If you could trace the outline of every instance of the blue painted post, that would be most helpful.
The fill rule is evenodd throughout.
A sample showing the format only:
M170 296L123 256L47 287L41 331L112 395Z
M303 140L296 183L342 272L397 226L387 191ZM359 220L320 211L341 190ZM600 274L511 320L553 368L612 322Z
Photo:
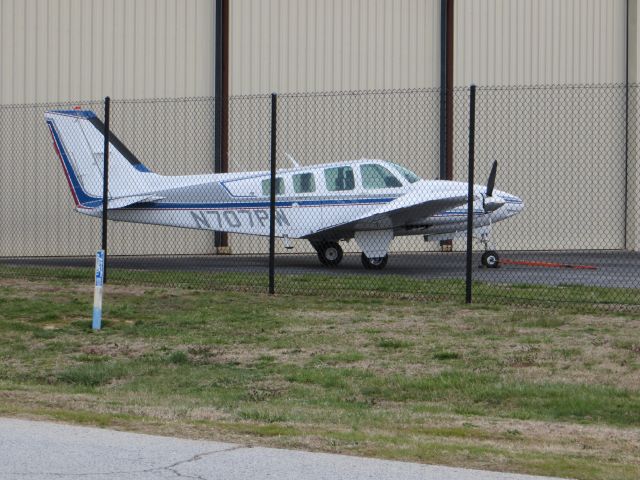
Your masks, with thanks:
M99 250L96 254L95 279L94 301L93 310L93 317L92 326L93 330L101 330L102 310L103 284L104 282L104 270L105 250Z

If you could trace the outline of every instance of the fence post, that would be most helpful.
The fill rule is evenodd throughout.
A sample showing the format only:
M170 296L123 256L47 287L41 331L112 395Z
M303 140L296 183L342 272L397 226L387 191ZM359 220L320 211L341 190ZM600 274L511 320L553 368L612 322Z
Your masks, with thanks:
M474 212L473 207L474 198L473 194L474 178L475 135L475 111L476 89L476 85L471 85L470 90L469 136L468 186L467 213L466 258L466 303L472 303L472 243L473 221Z
M275 226L276 204L276 154L277 110L277 97L276 93L272 93L271 98L271 136L270 175L270 208L269 241L269 294L275 294Z
M107 241L108 199L108 184L109 162L110 125L110 97L106 96L104 102L104 141L103 164L103 181L102 204L102 243L101 248L104 252L104 268L102 281L106 284L107 274Z

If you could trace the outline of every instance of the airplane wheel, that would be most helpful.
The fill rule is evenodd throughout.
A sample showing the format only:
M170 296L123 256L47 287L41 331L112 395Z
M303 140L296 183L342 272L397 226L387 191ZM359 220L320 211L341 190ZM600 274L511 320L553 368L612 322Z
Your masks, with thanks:
M486 251L482 256L481 261L482 265L488 268L499 268L499 256L497 252L493 251Z
M317 249L319 258L321 263L326 266L333 267L337 266L341 261L343 257L343 250L337 242L324 242L319 245Z
M361 261L363 265L366 269L379 270L383 269L386 265L388 260L388 253L384 257L372 258L368 258L363 252L361 255Z

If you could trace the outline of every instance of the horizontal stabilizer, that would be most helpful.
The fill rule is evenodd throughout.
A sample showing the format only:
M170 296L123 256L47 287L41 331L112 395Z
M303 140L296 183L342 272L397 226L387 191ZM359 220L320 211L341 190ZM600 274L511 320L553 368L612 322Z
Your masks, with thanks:
M132 205L139 203L152 202L164 199L164 197L153 195L143 195L139 196L134 196L122 197L108 200L108 209L111 210L116 209L120 209ZM96 210L102 210L102 204L96 205Z

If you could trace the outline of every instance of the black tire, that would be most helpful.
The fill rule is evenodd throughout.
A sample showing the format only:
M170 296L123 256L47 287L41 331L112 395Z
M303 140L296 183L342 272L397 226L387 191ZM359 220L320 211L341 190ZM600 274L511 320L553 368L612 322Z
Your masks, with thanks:
M386 265L388 260L388 253L384 257L372 258L368 258L363 252L361 255L361 261L363 265L366 269L375 270L379 270L383 269Z
M337 242L323 242L316 247L318 254L319 259L322 264L329 267L334 267L340 264L343 258L343 250Z
M499 268L499 256L497 252L493 251L486 251L482 256L481 261L482 265L487 268Z

